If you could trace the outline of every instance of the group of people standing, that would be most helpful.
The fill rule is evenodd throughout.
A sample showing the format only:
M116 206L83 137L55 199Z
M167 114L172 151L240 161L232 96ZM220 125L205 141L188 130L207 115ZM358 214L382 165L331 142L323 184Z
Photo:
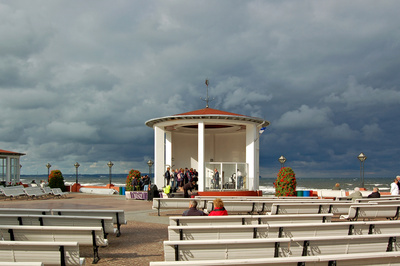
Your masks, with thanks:
M132 180L132 184L133 190L144 191L148 191L151 183L151 181L148 175L145 175L140 178L133 178Z
M198 172L192 168L188 169L188 168L182 169L184 168L176 169L171 171L170 167L167 167L167 171L165 172L164 177L166 181L166 186L169 186L171 183L171 188L178 188L178 187L182 189L184 185L188 183L192 183L192 180L196 182L196 186L197 188L198 176ZM213 189L221 189L220 178L220 174L217 168L215 168L211 181L211 185ZM243 176L240 170L237 168L237 177L238 187L240 190L243 186ZM232 179L233 185L236 180L236 173L232 174Z
M189 168L182 169L184 168L176 169L172 171L172 173L170 167L167 167L167 171L165 172L164 177L166 180L166 184L168 187L171 183L171 187L176 189L177 188L183 189L183 185L194 182L197 183L198 179L198 173L195 168L194 170L193 168L187 169Z

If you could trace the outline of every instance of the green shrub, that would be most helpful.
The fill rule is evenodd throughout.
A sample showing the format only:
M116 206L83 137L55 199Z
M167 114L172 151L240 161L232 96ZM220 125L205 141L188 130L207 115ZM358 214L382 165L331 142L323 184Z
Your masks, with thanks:
M295 196L296 194L296 186L297 184L294 171L289 167L282 167L278 174L275 183L274 181L275 192L275 196Z
M132 169L129 173L126 180L126 191L134 191L135 189L133 187L132 182L135 177L139 183L141 176L141 175L140 171Z
M49 176L49 187L52 188L59 188L63 191L66 191L66 188L64 183L64 179L62 174L60 170L52 170Z

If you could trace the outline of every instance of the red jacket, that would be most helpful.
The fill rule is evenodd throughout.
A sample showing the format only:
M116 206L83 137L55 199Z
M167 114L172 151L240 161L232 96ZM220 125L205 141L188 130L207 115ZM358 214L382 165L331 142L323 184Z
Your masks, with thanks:
M219 216L228 215L228 214L227 210L223 207L217 208L217 206L214 210L209 213L209 216Z

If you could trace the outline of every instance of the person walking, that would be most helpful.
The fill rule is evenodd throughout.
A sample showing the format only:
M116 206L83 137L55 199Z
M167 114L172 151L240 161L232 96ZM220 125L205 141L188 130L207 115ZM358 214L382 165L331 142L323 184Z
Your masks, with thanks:
M391 195L399 195L399 189L398 185L399 181L396 177L393 182L392 181L390 191Z

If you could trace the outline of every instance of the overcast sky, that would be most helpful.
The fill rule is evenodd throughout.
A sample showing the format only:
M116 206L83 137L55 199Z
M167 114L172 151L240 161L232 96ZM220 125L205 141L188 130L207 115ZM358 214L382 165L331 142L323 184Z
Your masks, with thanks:
M400 155L400 15L400 1L186 1L144 1L116 0L110 1L0 0L0 149L27 153L22 158L22 174L47 174L46 163L66 174L75 172L74 163L80 162L79 174L108 173L107 161L114 161L113 173L124 173L133 168L148 172L147 160L153 157L153 130L143 124L149 119L201 109L206 105L200 98L206 96L205 78L209 79L210 108L263 118L271 123L260 139L260 158L261 176L274 178L280 167L278 159L282 154L299 177L359 177L360 164L356 157L362 151L368 158L365 163L365 175L369 177L393 177L400 173L399 161Z

